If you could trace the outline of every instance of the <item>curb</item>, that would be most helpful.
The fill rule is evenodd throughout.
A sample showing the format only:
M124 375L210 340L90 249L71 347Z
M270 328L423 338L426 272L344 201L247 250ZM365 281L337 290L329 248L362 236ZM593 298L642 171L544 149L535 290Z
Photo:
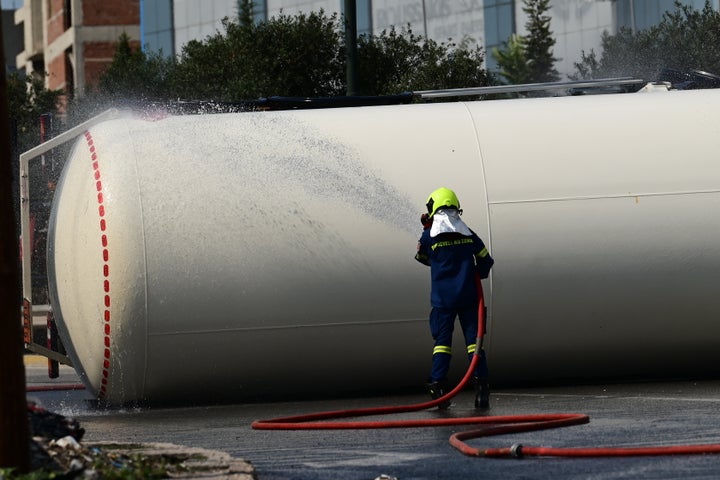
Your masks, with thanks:
M237 459L224 452L196 447L189 447L166 443L155 443L143 444L119 442L97 442L87 443L83 442L83 446L90 449L97 448L107 451L116 452L120 455L141 455L148 458L159 458L179 467L169 477L188 480L195 479L224 480L256 480L255 470L251 463L241 459Z

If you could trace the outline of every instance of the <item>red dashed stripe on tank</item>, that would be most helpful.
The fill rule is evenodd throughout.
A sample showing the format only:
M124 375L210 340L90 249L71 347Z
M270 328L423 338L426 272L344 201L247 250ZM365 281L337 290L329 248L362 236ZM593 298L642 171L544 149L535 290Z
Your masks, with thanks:
M102 279L103 297L102 301L103 311L102 315L103 327L103 363L101 383L98 393L98 398L106 398L109 373L111 350L111 340L110 336L111 330L111 300L110 293L111 289L108 242L107 231L106 208L104 201L102 178L96 150L92 136L90 132L86 130L85 137L91 158L93 177L97 194L98 216L100 231L100 237L102 264Z

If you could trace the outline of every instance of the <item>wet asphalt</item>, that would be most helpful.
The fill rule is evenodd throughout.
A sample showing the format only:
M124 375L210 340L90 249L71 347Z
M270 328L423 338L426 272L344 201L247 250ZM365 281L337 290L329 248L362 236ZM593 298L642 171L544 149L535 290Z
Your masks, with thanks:
M254 420L334 410L419 403L428 400L423 393L379 397L169 408L97 408L84 390L43 390L29 392L28 397L52 411L77 419L85 430L84 442L161 442L223 451L253 463L258 480L373 480L383 475L400 480L476 478L489 479L720 479L720 455L697 455L615 458L580 458L528 457L520 459L495 459L470 457L460 453L447 441L452 433L473 428L468 426L369 430L273 431L252 430L251 424ZM705 380L517 389L504 389L493 393L491 408L487 414L495 416L558 413L581 413L591 416L588 424L558 429L484 438L468 441L474 447L503 447L518 443L529 446L569 447L618 446L656 446L698 444L720 444L720 380ZM26 357L26 376L29 389L77 384L78 380L72 369L62 366L59 379L48 380L46 364L37 357ZM390 418L427 418L476 415L471 392L461 392L447 414L433 410L397 415Z

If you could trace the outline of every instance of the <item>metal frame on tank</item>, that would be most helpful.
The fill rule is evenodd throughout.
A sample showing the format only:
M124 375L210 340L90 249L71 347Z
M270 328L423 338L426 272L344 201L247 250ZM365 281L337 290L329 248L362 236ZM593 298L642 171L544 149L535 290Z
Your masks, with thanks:
M35 308L32 302L32 248L30 242L31 233L30 208L30 180L29 172L30 162L39 158L47 152L81 135L92 126L104 121L117 117L119 113L117 109L110 109L21 154L19 160L21 235L22 256L21 260L22 290L23 303L22 308L23 333L25 348L30 351L46 356L49 360L72 366L71 361L66 355L38 343L34 340L33 323L33 314L36 310L41 312L46 310L45 308ZM52 316L52 305L47 310L47 314Z

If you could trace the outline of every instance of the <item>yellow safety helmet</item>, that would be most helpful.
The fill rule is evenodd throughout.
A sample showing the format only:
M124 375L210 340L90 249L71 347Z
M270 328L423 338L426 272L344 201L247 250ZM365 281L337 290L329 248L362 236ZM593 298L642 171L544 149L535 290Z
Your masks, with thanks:
M447 207L456 209L460 212L460 204L455 192L445 187L441 187L431 193L426 204L429 216L432 217L439 208Z

